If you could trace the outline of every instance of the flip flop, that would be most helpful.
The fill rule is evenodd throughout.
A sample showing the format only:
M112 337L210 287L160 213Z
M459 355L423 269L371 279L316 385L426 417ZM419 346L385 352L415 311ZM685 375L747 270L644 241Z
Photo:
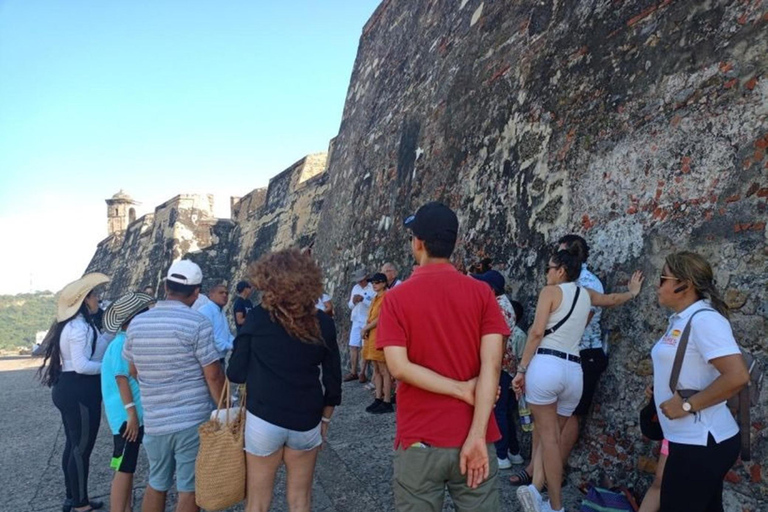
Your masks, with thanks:
M528 474L524 467L516 473L511 476L509 480L512 485L519 486L526 486L532 483L532 476ZM517 481L514 480L516 477Z

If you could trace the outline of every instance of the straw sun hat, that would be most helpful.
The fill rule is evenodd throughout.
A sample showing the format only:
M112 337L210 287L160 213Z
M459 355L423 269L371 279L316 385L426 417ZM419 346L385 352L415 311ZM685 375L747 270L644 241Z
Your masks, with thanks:
M121 327L134 316L156 301L155 298L142 292L130 292L120 297L109 306L103 316L103 325L106 332L113 333L117 332Z
M58 300L56 318L57 322L62 322L74 316L78 311L89 292L99 285L110 281L109 277L101 273L96 272L87 274L77 280L66 285L61 291Z

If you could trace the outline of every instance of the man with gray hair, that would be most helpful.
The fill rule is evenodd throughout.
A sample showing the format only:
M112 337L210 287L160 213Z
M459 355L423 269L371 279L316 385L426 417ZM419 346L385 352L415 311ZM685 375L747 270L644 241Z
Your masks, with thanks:
M220 361L222 365L228 351L232 350L234 338L230 330L226 315L222 308L227 304L229 297L229 293L225 282L220 282L210 288L207 295L208 301L198 308L193 307L207 318L213 326L214 344L220 356Z
M391 289L397 286L403 282L397 278L399 271L395 264L391 262L385 262L379 271L387 276L387 289Z

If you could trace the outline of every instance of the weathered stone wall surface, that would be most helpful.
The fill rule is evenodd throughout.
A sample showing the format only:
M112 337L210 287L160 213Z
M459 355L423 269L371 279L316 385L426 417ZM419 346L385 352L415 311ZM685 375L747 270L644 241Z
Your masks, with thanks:
M245 277L247 265L269 251L284 249L292 246L309 247L314 241L321 210L327 189L326 153L319 153L306 156L270 180L269 184L265 192L257 191L259 200L250 199L249 213L244 215L241 209L234 235L233 257L230 270L234 280Z
M690 248L704 254L715 266L718 283L736 309L732 325L739 340L764 357L767 348L765 330L768 307L765 228L768 170L768 5L760 2L715 0L710 2L652 1L544 0L515 2L384 0L364 29L348 92L342 123L329 164L330 185L321 214L315 253L325 269L337 310L344 310L350 271L362 265L371 269L390 259L409 271L412 261L402 218L427 200L440 199L457 210L461 222L460 245L454 258L460 266L489 254L508 275L510 295L527 303L529 316L543 280L544 249L568 232L583 233L594 248L589 265L603 277L608 291L621 290L633 269L643 269L649 277L642 296L625 308L604 313L604 326L611 330L611 362L584 435L571 461L573 481L596 480L602 471L626 485L648 485L648 460L658 448L641 438L636 418L651 371L649 349L665 328L667 312L658 307L654 287L667 252ZM728 510L764 510L768 497L764 468L768 460L767 390L763 391L761 407L753 409L754 462L740 464L728 475ZM343 331L346 314L338 317Z

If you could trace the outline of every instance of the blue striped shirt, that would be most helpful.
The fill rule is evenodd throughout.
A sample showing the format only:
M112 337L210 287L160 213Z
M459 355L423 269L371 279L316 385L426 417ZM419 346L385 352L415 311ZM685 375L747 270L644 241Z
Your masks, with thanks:
M212 325L206 317L179 301L168 300L158 302L155 307L133 319L127 331L123 357L136 366L144 411L144 428L148 435L166 435L192 427L209 419L211 410L214 408L202 368L219 360L219 354L214 344Z

